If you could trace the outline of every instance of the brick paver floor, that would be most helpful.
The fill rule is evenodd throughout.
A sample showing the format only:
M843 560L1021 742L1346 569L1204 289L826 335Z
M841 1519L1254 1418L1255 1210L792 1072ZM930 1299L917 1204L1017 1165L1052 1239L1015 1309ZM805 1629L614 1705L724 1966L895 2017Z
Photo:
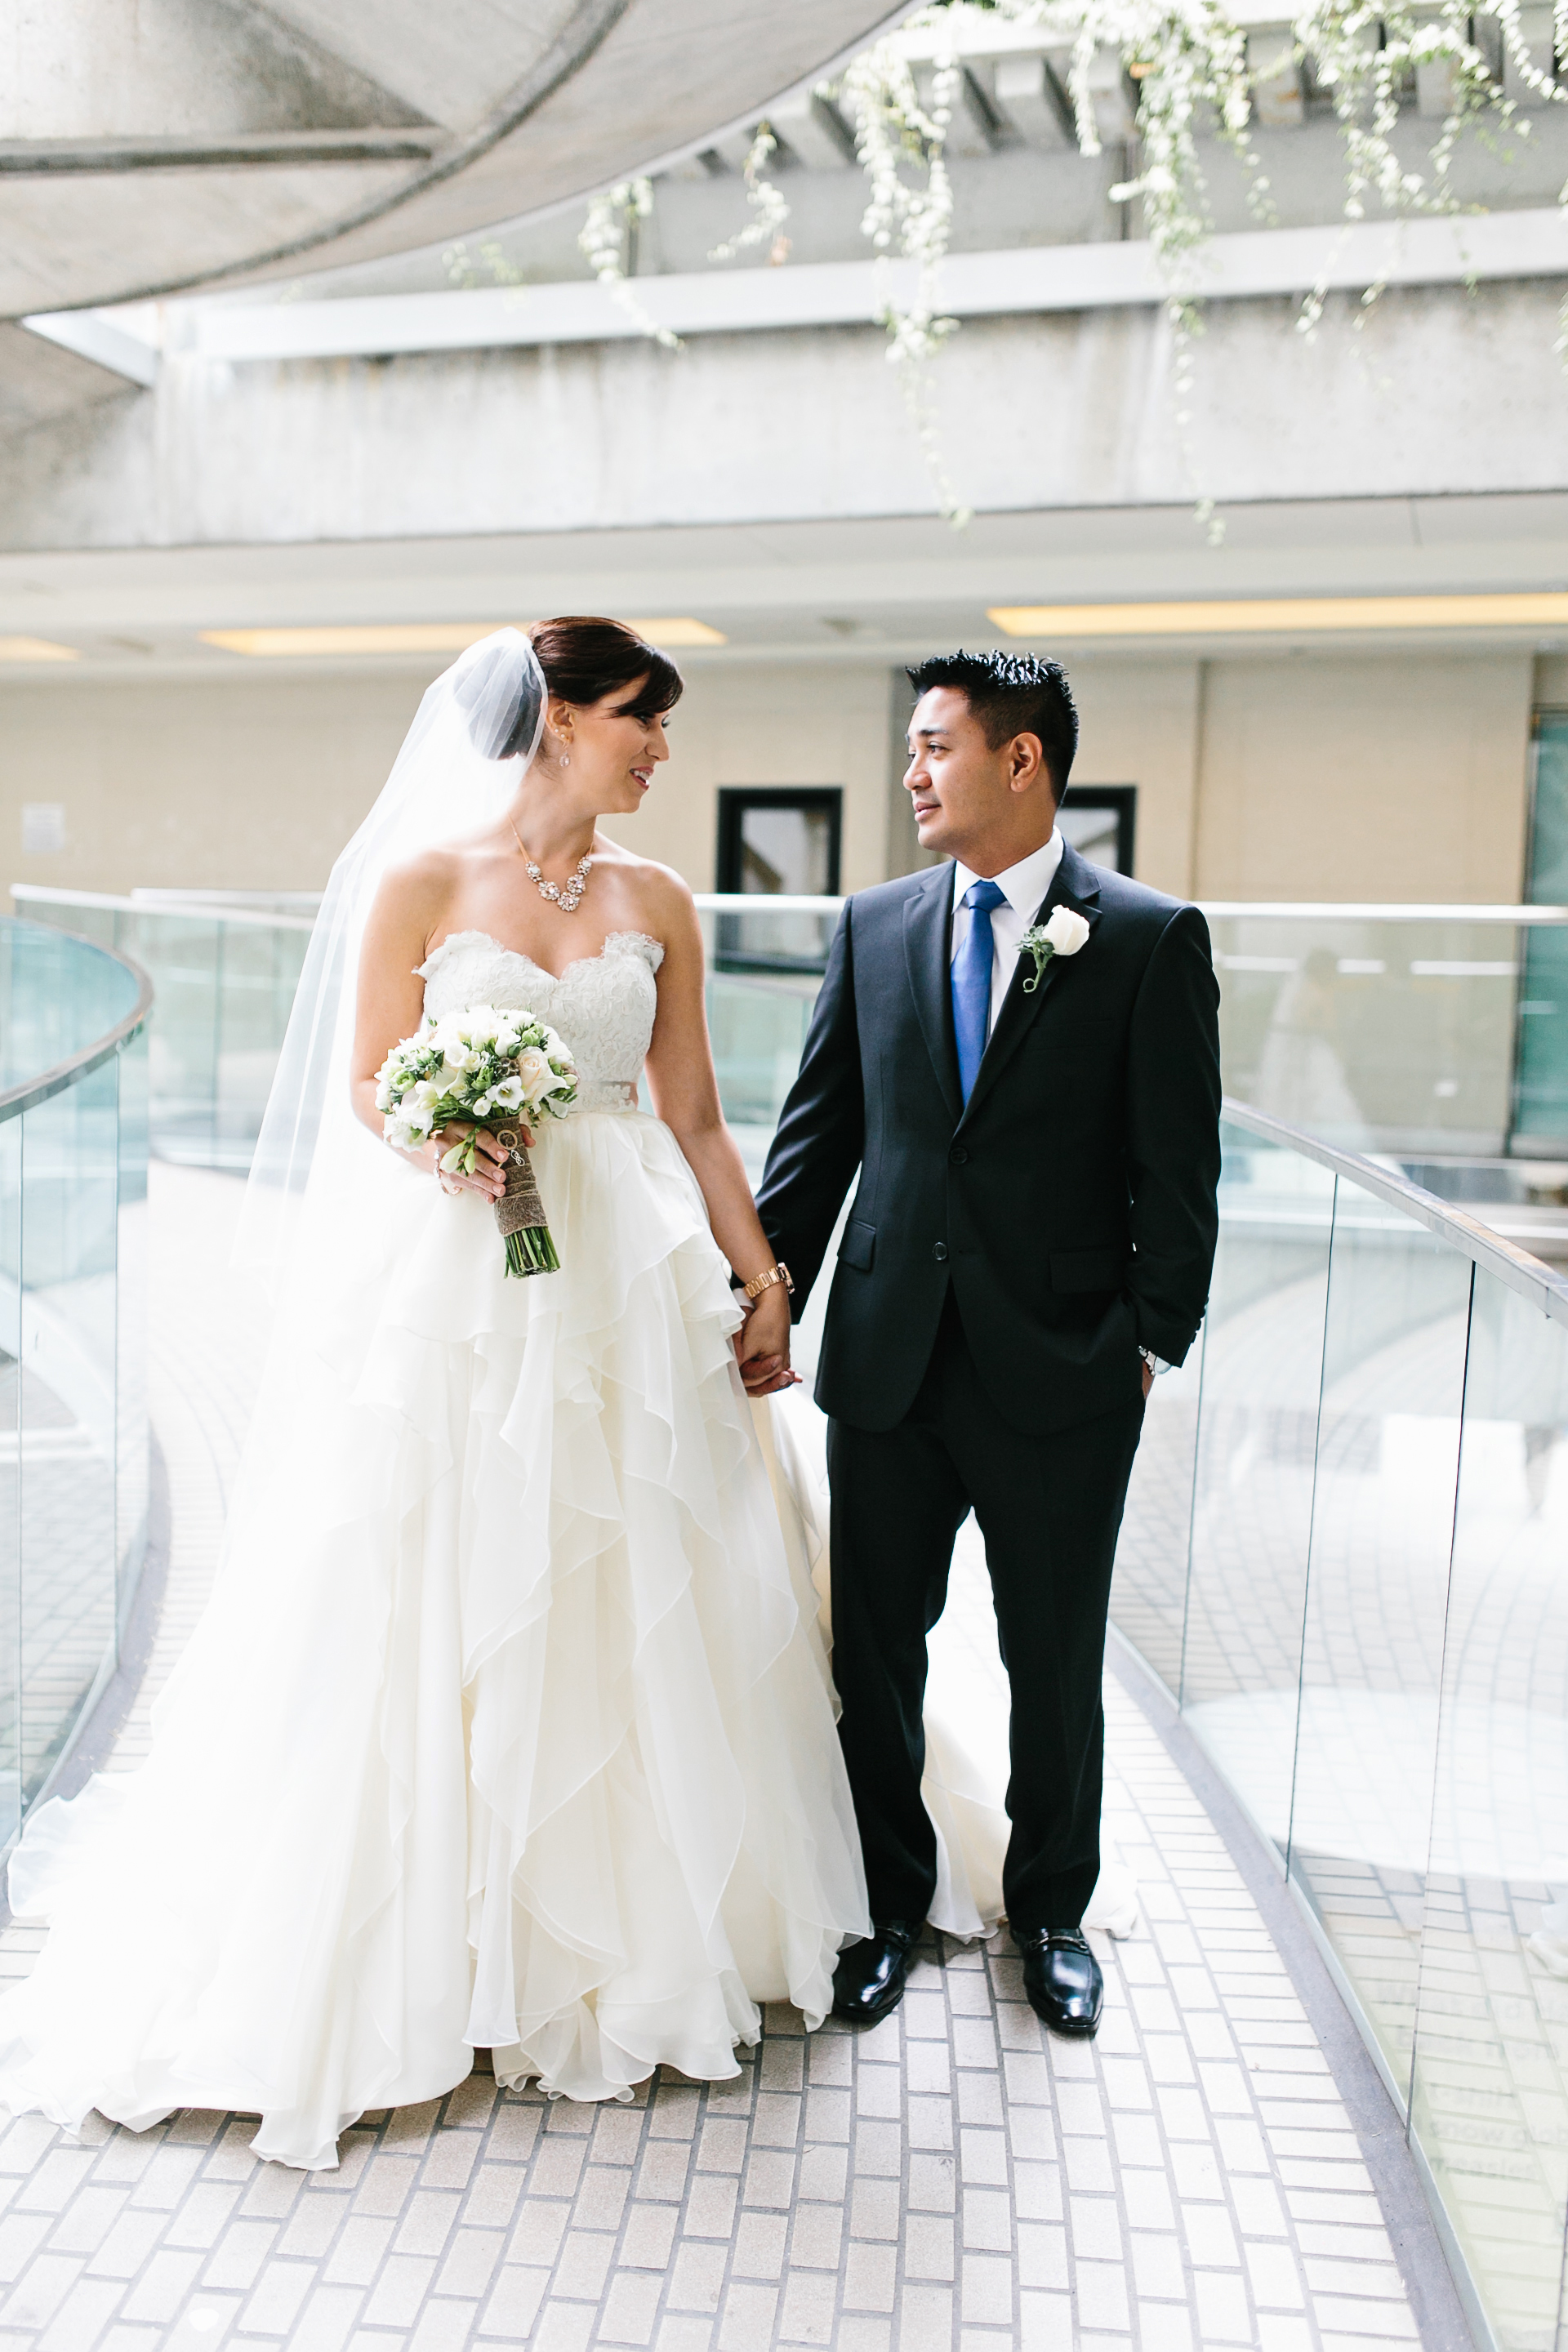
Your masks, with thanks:
M928 1939L901 2011L871 2033L805 2032L798 2012L776 2008L734 2082L705 2088L665 2073L627 2105L587 2108L498 2091L481 2070L438 2104L363 2118L334 2175L305 2176L252 2159L247 2118L192 2112L140 2137L98 2122L79 2144L30 2117L0 2136L0 2352L142 2352L236 2342L297 2352L442 2352L494 2339L558 2352L650 2345L659 2352L759 2352L776 2344L861 2352L978 2352L984 2347L1343 2352L1417 2337L1355 2132L1277 1949L1223 1842L1135 1702L1109 1681L1108 1843L1137 1874L1143 1923L1126 1943L1099 1942L1109 1981L1105 2023L1092 2046L1048 2041L1028 2008L1005 1937L988 1948ZM220 1273L236 1181L162 1167L154 1171L153 1410L171 1481L174 1545L163 1634L113 1761L131 1765L145 1749L147 1705L201 1605L259 1350L258 1326ZM952 1602L978 1649L988 1641L984 1567L967 1530ZM25 1971L37 1938L13 1928L0 1943L5 1972Z

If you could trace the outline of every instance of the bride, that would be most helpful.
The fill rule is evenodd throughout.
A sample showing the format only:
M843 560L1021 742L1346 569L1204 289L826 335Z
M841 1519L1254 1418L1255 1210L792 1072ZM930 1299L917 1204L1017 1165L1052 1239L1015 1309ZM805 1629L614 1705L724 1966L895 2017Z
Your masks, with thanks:
M868 1929L863 1878L799 1524L778 1511L748 1401L788 1385L789 1303L720 1109L703 1012L703 946L686 887L595 830L597 817L631 815L653 783L681 679L668 659L615 622L570 618L484 639L429 689L384 795L334 870L295 1008L250 1186L241 1246L274 1274L274 1333L211 1605L159 1706L150 1761L39 1810L11 1864L13 1909L52 1925L32 1978L0 2001L0 2103L77 2127L91 2108L138 2129L183 2106L260 2114L255 2153L308 2168L334 2166L337 2137L361 2113L440 2095L490 2049L497 2076L588 2102L623 2096L663 2063L700 2079L730 2076L767 2000L790 2000L820 2022L840 1944ZM510 1281L494 1217L501 1147L483 1136L471 1177L442 1172L443 1138L405 1157L382 1142L374 1073L421 1018L479 1004L530 1010L563 1035L581 1074L573 1112L539 1133L531 1154L562 1269Z

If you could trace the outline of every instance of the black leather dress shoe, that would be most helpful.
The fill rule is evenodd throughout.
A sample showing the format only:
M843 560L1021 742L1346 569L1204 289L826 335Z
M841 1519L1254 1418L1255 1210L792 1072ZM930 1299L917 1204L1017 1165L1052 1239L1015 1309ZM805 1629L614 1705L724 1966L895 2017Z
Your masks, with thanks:
M877 2023L900 2005L912 1962L920 1927L916 1921L875 1921L870 1937L847 1948L839 1957L834 1974L834 2013L840 2018L868 2025Z
M1014 1931L1015 1941L1023 1959L1024 1987L1034 2011L1052 2032L1069 2037L1090 2037L1097 2032L1103 1999L1103 1976L1086 1937L1078 1930Z

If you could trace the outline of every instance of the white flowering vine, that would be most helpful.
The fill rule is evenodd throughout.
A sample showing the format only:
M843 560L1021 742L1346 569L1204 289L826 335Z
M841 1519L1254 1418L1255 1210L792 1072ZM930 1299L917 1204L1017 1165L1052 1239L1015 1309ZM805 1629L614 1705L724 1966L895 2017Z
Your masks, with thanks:
M682 341L671 329L656 320L636 295L626 270L627 247L639 223L651 215L654 201L652 183L645 177L620 183L591 199L578 244L596 279L643 333L667 350L679 351Z
M766 245L770 265L780 266L789 258L790 242L784 230L790 213L786 196L766 170L777 149L777 140L766 121L757 125L742 169L746 202L752 216L735 235L709 252L710 262L729 262L746 250Z
M522 272L513 264L498 239L489 237L471 251L466 240L458 240L445 249L442 257L450 283L461 290L488 290L493 288L521 289L527 282Z
M952 40L943 42L934 63L928 97L922 98L908 58L895 37L887 37L851 62L837 90L854 131L858 154L868 183L868 200L861 225L882 266L881 321L889 332L888 359L896 370L942 515L960 528L970 519L946 471L937 418L932 363L959 321L940 312L940 270L951 234L952 199L944 148L962 72ZM890 264L895 256L914 266L913 295L902 304L896 299Z
M959 323L942 310L941 276L953 222L946 144L963 82L959 44L963 22L981 15L1041 31L1057 55L1070 55L1067 92L1082 154L1102 152L1101 102L1118 118L1129 163L1111 200L1139 208L1140 226L1164 277L1174 346L1172 380L1179 437L1184 449L1196 336L1202 331L1202 251L1213 230L1199 142L1218 136L1242 164L1255 216L1272 218L1269 189L1252 143L1257 60L1223 0L934 0L855 58L829 90L849 123L868 190L862 227L885 271L880 317L942 513L959 525L968 517L944 466L936 418L934 363ZM1508 79L1542 104L1568 103L1568 88L1539 65L1520 25L1520 0L1492 0L1484 16L1459 0L1303 0L1282 45L1263 70L1304 73L1331 101L1342 135L1346 223L1461 211L1450 173L1460 135L1471 124L1529 136ZM646 215L653 192L644 180L595 199L581 242L597 275L667 347L679 341L628 295L620 264L628 206ZM787 200L766 171L777 147L770 127L759 124L744 172L751 220L710 257L719 262L765 244L773 261L787 258ZM1435 93L1443 111L1418 167L1398 152L1401 101L1419 80L1426 114ZM1304 299L1298 323L1310 336L1322 318L1328 272ZM1568 0L1554 0L1555 57L1568 59ZM910 35L930 57L919 72L910 61ZM1558 346L1568 364L1568 299ZM1363 296L1363 318L1383 289L1374 282Z

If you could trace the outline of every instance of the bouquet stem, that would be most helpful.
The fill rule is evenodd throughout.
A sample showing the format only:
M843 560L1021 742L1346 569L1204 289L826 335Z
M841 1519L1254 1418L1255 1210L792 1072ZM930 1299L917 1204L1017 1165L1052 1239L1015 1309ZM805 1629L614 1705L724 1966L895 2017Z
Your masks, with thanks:
M510 1148L504 1193L495 1205L496 1223L504 1239L507 1276L520 1277L559 1270L560 1262L550 1231L528 1150L511 1129L498 1130L498 1139Z
M522 1277L535 1273L559 1271L560 1264L548 1226L523 1229L507 1235L505 1245L508 1276Z

